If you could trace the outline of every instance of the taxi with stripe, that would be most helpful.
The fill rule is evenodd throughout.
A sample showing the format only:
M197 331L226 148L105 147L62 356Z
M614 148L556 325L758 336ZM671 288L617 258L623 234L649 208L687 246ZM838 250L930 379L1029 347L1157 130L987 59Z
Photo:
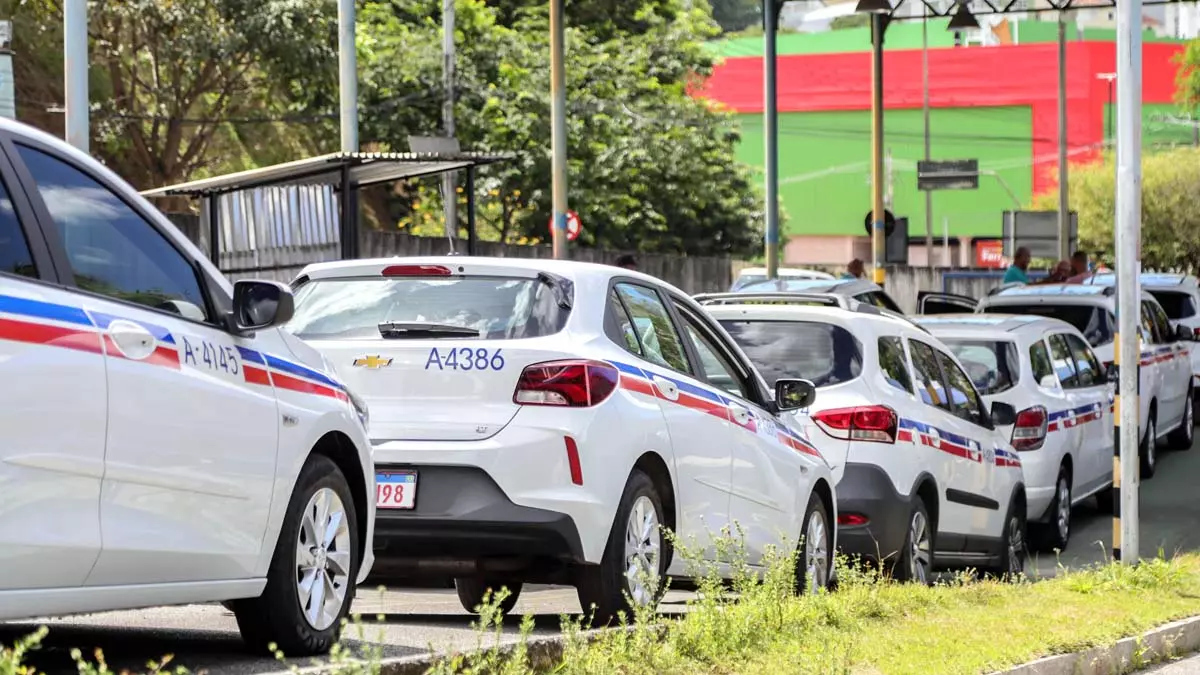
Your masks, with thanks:
M203 602L223 602L232 610L248 644L265 652L272 642L290 656L328 652L349 612L356 585L371 569L375 487L364 405L338 378L320 354L278 327L295 309L290 287L272 281L229 281L161 213L101 164L63 142L18 123L0 120L0 383L0 411L5 429L0 458L0 620Z
M826 586L832 573L836 510L829 465L785 412L811 403L812 383L784 377L767 385L729 335L683 292L650 276L614 267L575 262L449 256L346 261L310 265L295 279L296 312L286 329L321 351L371 407L369 434L376 462L378 519L375 542L378 572L407 578L452 575L464 610L475 611L487 590L510 589L502 609L511 609L524 583L574 584L584 611L604 623L624 609L657 602L664 577L694 574L672 545L676 540L701 559L721 563L722 537L743 535L747 562L759 565L771 547L799 548L800 572L810 588Z
M896 579L929 583L935 570L974 568L1003 578L1022 573L1026 558L1026 496L1020 458L1000 429L1011 424L1017 412L1007 402L986 403L949 347L902 315L835 294L770 292L758 294L743 289L741 293L697 296L767 378L802 378L814 383L817 393L813 406L789 413L833 468L838 499L839 548L845 553L886 567Z

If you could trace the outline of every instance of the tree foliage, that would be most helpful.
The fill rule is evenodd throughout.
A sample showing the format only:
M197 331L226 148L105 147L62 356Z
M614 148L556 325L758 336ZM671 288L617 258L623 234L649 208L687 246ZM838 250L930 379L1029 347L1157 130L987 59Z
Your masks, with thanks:
M1183 267L1195 270L1200 269L1200 204L1194 197L1200 187L1200 148L1180 148L1145 155L1143 159L1141 246L1143 265L1149 268L1168 269ZM1109 152L1102 161L1082 166L1072 166L1068 179L1071 208L1078 212L1080 241L1085 250L1105 251L1110 257L1114 250L1115 174L1113 155ZM1056 196L1049 194L1039 198L1034 205L1039 208L1052 209L1056 208Z

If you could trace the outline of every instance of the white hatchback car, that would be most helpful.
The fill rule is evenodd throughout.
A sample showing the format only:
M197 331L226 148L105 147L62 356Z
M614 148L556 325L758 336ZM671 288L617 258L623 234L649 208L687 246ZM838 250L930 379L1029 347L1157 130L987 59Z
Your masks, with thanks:
M834 296L743 293L699 296L703 304L740 345L766 379L804 378L815 383L818 394L812 407L791 413L833 468L837 484L839 541L843 552L888 564L898 579L928 581L934 569L975 567L1001 576L1023 572L1025 558L1026 500L1019 459L997 427L1013 423L1016 411L1003 401L987 406L947 346L907 319L865 304Z
M474 611L488 588L513 590L503 609L511 609L523 582L575 584L582 606L603 623L629 605L655 602L663 574L686 575L689 570L660 530L663 525L703 556L714 560L723 528L742 527L748 561L756 565L772 545L797 546L804 534L801 569L818 587L831 575L836 513L830 470L820 453L788 424L783 410L808 404L813 385L796 379L775 381L773 397L743 353L699 305L677 289L647 275L607 266L559 261L466 257L434 257L346 261L311 265L294 281L297 309L288 329L323 352L371 406L370 434L377 470L379 517L375 542L379 569L400 574L453 574L464 609Z
M1095 494L1102 510L1111 510L1114 444L1112 411L1114 387L1105 368L1076 327L1059 320L1035 316L990 314L914 317L953 350L987 402L1006 401L1018 410L1011 434L1011 444L1021 456L1028 502L1031 540L1044 551L1065 550L1071 535L1071 507Z
M1194 397L1190 361L1190 347L1194 339L1191 331L1185 328L1173 328L1162 308L1152 295L1142 291L1140 333L1140 366L1139 429L1142 440L1139 452L1142 478L1149 479L1154 475L1157 465L1157 450L1164 437L1169 448L1188 449L1192 446L1194 423ZM1113 286L1088 284L1045 284L1002 288L978 301L961 296L923 292L918 295L918 306L924 314L963 312L1036 315L1060 319L1076 327L1086 339L1106 369L1114 362L1114 332L1116 328L1116 290Z
M227 601L248 644L264 650L273 642L290 657L329 651L350 609L357 583L370 571L375 488L365 424L366 411L332 373L319 353L274 326L292 316L293 298L286 285L262 281L229 282L163 215L103 165L57 139L17 123L0 120L0 406L4 433L0 457L0 621L174 604Z

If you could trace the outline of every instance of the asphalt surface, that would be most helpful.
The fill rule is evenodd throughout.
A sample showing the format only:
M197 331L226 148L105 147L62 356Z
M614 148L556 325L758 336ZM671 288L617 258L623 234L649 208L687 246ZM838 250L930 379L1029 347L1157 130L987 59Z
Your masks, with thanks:
M1179 660L1168 662L1146 670L1140 671L1146 675L1200 675L1200 654Z
M100 648L112 670L130 669L142 673L147 662L173 654L173 663L197 672L243 675L283 671L291 665L306 666L312 662L300 659L286 664L244 652L232 615L219 605L192 605L0 625L0 644L7 644L45 624L51 629L42 649L31 659L34 666L50 675L77 672L69 656L70 648L79 648L87 655ZM384 657L406 656L435 650L440 652L470 650L481 644L479 634L472 626L473 618L463 611L453 589L392 589L385 592L362 590L354 608L364 617L364 641L381 646ZM1195 498L1196 485L1200 483L1200 449L1186 452L1162 453L1157 476L1141 485L1141 553L1145 557L1200 549L1200 501ZM1075 529L1069 548L1058 556L1044 554L1030 560L1029 575L1037 577L1053 576L1061 566L1072 568L1103 561L1111 555L1112 516L1098 514L1089 500L1074 511ZM557 634L562 614L578 616L580 608L573 588L530 587L522 594L515 613L534 615L537 635ZM665 600L662 611L670 614L684 611L688 593L672 591ZM1193 659L1173 663L1163 675L1200 674L1200 663ZM515 617L506 628L507 640L513 639L518 621ZM355 633L349 645L362 648ZM490 635L484 646L493 644Z

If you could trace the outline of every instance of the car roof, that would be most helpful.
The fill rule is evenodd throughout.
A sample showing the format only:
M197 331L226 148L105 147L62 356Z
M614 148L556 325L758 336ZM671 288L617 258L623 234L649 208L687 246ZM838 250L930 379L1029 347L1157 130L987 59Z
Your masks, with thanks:
M1181 287L1194 289L1200 286L1200 281L1194 276L1181 273L1156 273L1152 272L1139 274L1140 286L1158 289L1165 289ZM1087 278L1083 283L1089 285L1114 286L1117 280L1116 273L1100 273Z
M999 340L1019 337L1035 340L1050 331L1078 332L1071 324L1056 318L1036 315L1010 314L987 314L924 315L912 317L914 321L939 337L988 337Z
M859 279L813 279L798 278L794 279L780 279L760 281L745 286L735 292L741 293L754 292L761 292L770 290L789 291L798 291L816 293L832 293L842 295L852 295L867 292L882 290L877 284ZM771 288L777 286L776 290Z
M781 276L787 276L799 278L826 279L826 280L835 278L831 274L817 270L813 270L801 268L786 268L782 267L777 269L777 273ZM746 275L765 275L767 272L766 268L760 267L753 267L751 268L743 268L738 273L739 276Z
M660 279L632 270L596 263L537 258L507 258L479 256L446 255L442 256L419 256L341 260L308 264L303 268L297 278L320 279L342 277L373 277L381 275L383 269L389 266L409 266L432 265L454 268L473 268L495 271L523 271L546 272L573 280L580 280L586 277L605 278L614 276L631 277L675 290L681 294L687 295Z
M749 315L768 320L800 320L804 318L824 317L847 321L869 318L881 318L890 321L889 327L893 329L899 324L928 334L926 329L916 324L907 316L852 299L846 296L830 293L813 293L781 292L751 293L730 292L728 293L700 294L693 298L715 317L724 317L728 314ZM804 312L813 309L823 310L814 314ZM742 311L725 311L731 308Z
M706 311L718 320L725 320L742 318L778 321L807 321L818 320L853 326L858 322L867 321L882 322L873 329L885 333L904 327L922 332L928 332L905 317L884 311L864 303L854 303L860 310L851 309L830 305L802 304L702 304Z

